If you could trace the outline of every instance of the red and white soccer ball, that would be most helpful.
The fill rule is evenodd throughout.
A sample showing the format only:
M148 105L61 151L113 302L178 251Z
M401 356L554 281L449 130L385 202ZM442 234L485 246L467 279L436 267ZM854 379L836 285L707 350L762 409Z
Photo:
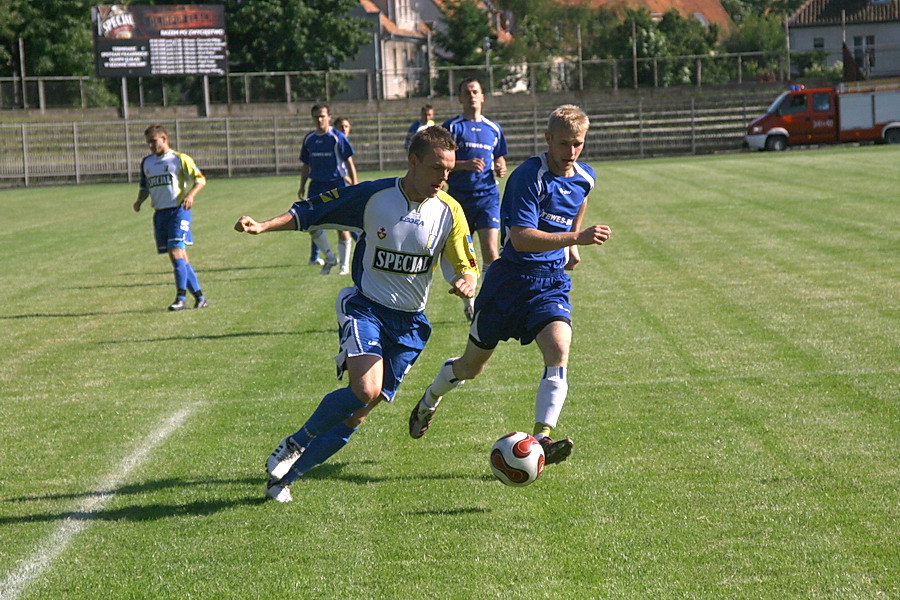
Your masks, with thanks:
M525 432L515 432L507 434L496 441L493 446L490 455L490 464L493 474L503 483L510 486L519 487L529 485L538 479L543 471L545 460L543 448L535 438Z

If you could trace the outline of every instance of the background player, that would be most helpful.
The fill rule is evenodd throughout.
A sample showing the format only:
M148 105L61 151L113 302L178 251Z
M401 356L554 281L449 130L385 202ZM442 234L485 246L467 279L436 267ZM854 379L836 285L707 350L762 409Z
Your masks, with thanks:
M413 122L408 129L408 130L405 140L404 147L408 149L411 141L414 135L423 129L435 125L434 118L434 108L430 105L426 104L421 109L419 119Z
M347 186L346 176L353 185L357 183L357 171L352 157L354 152L347 137L341 132L331 127L331 118L328 106L324 104L315 104L310 111L316 129L305 136L302 144L300 158L302 162L298 199L317 196L328 190ZM310 264L318 263L317 246L325 255L325 260L321 270L321 274L329 274L338 261L332 252L324 231L319 231L313 234L314 245L311 249ZM348 274L352 241L349 231L338 231L340 266L340 274ZM307 181L311 182L307 193Z
M501 126L482 115L484 96L480 83L474 79L466 79L459 83L458 96L463 112L442 125L452 133L457 146L456 165L449 179L448 193L461 204L467 217L470 230L478 233L482 258L481 268L484 273L498 256L497 230L500 226L499 213L500 196L495 176L504 177L507 171L505 157L507 153L507 145ZM464 313L470 322L474 314L474 303L470 300L464 300Z
M186 245L192 244L192 209L196 195L206 186L206 179L191 157L186 154L174 151L169 145L167 130L161 125L156 124L148 127L144 133L151 154L142 159L140 173L140 190L132 208L138 213L148 196L155 211L153 221L158 254L167 253L173 265L176 287L176 297L174 302L167 309L176 312L185 308L186 291L190 290L195 299L194 308L205 308L209 305L202 292L198 279L187 254Z
M349 139L352 128L349 118L345 117L339 117L334 120L334 128L341 132ZM348 185L353 185L349 173L349 169L345 161L343 166L344 178ZM355 238L353 233L351 233L351 237Z
M500 212L505 239L500 258L487 271L475 304L476 311L464 356L446 361L411 413L409 423L410 436L418 439L427 431L442 397L465 380L474 378L482 372L499 341L516 338L525 346L535 339L543 356L544 366L536 396L534 434L544 447L547 464L559 463L570 455L574 443L568 438L555 442L549 437L557 422L567 394L567 366L572 334L569 295L572 280L562 269L573 269L580 261L578 245L602 245L612 233L607 225L594 225L580 231L589 193L595 185L595 174L589 165L577 162L584 145L589 123L587 115L575 105L562 105L551 113L545 135L548 148L544 154L532 157L514 170L507 183Z
M343 448L371 410L383 399L391 403L403 378L424 347L432 329L424 311L434 269L440 264L453 293L464 298L474 296L478 271L468 229L460 206L441 190L455 161L455 145L448 132L436 126L416 134L409 149L407 173L401 178L390 178L343 188L294 204L287 213L260 223L247 216L240 217L234 229L253 234L285 230L305 230L322 227L347 227L361 232L354 258L353 286L340 291L336 304L341 351L336 358L341 376L345 368L349 373L349 386L328 393L299 431L284 438L267 461L267 496L281 502L292 501L289 487L296 479Z

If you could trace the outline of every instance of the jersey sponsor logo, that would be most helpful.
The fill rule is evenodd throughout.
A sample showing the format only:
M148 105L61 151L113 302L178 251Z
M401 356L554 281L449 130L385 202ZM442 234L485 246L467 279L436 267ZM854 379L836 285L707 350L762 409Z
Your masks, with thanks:
M541 212L540 219L560 224L567 226L571 226L573 222L573 219L564 217L559 215L552 214L542 210Z
M420 226L424 226L425 222L421 219L410 215L406 215L400 218L401 222L411 223Z
M421 274L428 273L430 269L433 257L426 255L419 255L388 250L380 248L376 248L374 258L374 268L378 270L396 273L416 275Z
M165 174L148 177L148 184L151 188L155 187L166 186L170 186L172 182L172 173L165 173Z

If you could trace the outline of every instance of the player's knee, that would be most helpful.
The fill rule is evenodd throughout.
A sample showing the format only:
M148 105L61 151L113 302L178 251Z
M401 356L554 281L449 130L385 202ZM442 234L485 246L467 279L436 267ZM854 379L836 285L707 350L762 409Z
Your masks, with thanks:
M367 382L352 382L350 388L359 400L367 405L378 399L381 393L381 389L380 386Z

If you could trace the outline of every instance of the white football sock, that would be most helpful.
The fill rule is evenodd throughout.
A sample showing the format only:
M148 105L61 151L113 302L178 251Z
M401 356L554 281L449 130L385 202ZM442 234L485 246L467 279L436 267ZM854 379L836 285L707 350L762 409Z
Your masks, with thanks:
M459 357L446 360L437 374L424 397L425 403L429 406L433 408L439 403L442 396L462 384L466 380L457 379L453 372L452 365Z
M331 248L326 234L324 230L318 230L311 233L312 238L318 249L327 257L334 258L334 254Z
M568 370L564 367L545 367L543 376L538 387L535 404L535 422L544 424L555 429L567 395L568 385L566 377Z
M339 250L340 264L342 269L348 269L350 260L351 253L350 251L352 243L352 240L339 240L338 244L339 246Z

